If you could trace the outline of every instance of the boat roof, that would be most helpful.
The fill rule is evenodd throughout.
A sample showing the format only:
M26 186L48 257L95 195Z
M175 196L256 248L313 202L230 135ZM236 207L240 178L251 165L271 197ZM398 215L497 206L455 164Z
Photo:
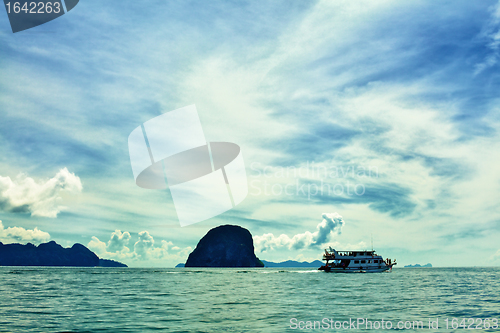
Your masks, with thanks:
M339 253L351 253L355 254L353 253L360 254L372 254L376 252L374 251L336 251Z
M367 251L369 250L357 251L342 251L336 250L330 247L329 249L324 249L327 251L331 252L335 251L340 254L350 254L348 255L356 254L369 255L373 255L375 254L375 250Z

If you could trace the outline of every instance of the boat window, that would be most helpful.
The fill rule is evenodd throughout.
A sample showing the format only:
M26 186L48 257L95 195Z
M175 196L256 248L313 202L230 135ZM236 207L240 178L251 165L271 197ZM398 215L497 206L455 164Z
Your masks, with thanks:
M359 264L359 260L354 260L355 265L356 264Z
M361 263L365 263L365 260L361 260Z

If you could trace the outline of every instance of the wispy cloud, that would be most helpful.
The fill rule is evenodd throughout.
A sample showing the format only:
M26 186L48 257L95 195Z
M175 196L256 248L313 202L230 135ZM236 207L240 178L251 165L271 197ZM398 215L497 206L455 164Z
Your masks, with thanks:
M493 66L497 63L499 58L500 44L500 2L490 8L491 14L490 18L483 29L482 33L478 36L480 40L484 41L489 51L486 55L483 61L475 64L475 68L474 75L478 75L485 70Z

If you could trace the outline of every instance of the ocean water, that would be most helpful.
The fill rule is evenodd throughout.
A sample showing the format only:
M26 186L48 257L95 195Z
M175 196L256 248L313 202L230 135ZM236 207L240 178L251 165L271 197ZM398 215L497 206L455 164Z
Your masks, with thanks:
M239 269L200 269L186 268L164 269L112 268L60 268L0 267L0 332L274 332L321 331L425 331L456 332L469 331L500 332L500 322L495 326L495 320L500 320L500 268L395 268L392 273L354 274L336 274L320 272L312 269L279 268Z

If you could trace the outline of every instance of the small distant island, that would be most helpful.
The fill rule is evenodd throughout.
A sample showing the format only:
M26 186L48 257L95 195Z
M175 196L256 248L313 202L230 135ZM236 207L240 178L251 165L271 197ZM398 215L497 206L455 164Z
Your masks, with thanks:
M269 261L262 260L263 264L264 263L265 267L300 267L309 268L307 267L314 268L318 268L322 266L323 264L320 260L315 260L311 262L301 262L290 260L285 261L277 263Z
M21 244L4 244L0 242L0 266L57 266L80 267L128 267L124 264L113 260L101 259L93 252L83 245L78 243L74 244L71 248L65 248L53 241L36 246L30 243L25 245Z
M431 263L427 263L426 265L415 264L413 265L409 264L411 265L405 265L404 268L423 268L432 267Z
M273 268L271 267L280 268L292 267L305 268L318 268L322 266L322 262L318 260L317 260L310 262L301 262L290 260L285 261L281 262L278 263L264 260L260 260L264 265L264 267ZM185 267L185 263L180 263L175 266L176 268L180 268Z
M129 267L125 264L114 260L106 259L99 259L99 267Z
M252 235L247 229L234 225L223 225L212 229L200 240L195 249L189 256L184 267L264 267L264 263L259 260L255 255Z

